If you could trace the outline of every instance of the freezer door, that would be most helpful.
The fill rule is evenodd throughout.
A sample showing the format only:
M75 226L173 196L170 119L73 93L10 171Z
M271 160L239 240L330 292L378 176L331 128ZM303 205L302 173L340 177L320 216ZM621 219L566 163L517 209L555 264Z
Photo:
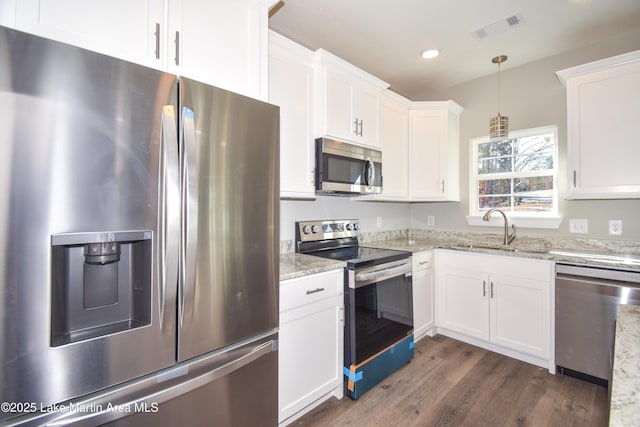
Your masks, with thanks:
M23 427L72 425L78 427L104 425L123 427L160 426L217 426L221 427L254 426L277 426L278 396L278 333L262 335L210 354L89 396L60 404L58 410L29 415L11 420L9 426L18 425Z
M177 159L176 76L0 27L0 246L0 401L17 404L27 402L46 406L111 386L174 364L178 246L163 238L168 230L178 241L179 209L160 209L159 200L167 193L179 203ZM18 415L20 410L0 412L0 421ZM162 174L173 157L176 172ZM161 251L174 261L158 262Z
M180 121L182 173L183 220L182 259L179 284L178 359L182 361L276 328L278 323L279 229L279 109L275 106L180 77Z

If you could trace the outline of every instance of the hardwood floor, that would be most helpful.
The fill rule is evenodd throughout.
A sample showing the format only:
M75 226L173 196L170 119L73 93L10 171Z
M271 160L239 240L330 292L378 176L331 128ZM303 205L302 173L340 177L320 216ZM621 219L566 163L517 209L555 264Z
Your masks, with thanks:
M416 343L414 359L409 363L355 401L345 397L339 401L333 398L290 425L297 427L308 426L546 426L606 426L608 421L608 393L606 388L561 375L550 375L547 370L442 336L427 337Z

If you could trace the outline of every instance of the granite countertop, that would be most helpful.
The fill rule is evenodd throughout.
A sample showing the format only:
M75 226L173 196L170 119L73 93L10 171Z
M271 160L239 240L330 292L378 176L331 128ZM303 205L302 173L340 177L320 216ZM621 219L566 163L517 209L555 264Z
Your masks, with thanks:
M436 249L453 249L462 251L549 260L556 262L563 262L598 266L640 270L640 254L635 253L631 254L620 252L599 247L553 247L550 243L537 240L518 242L508 246L503 245L494 239L439 239L418 237L410 239L405 238L365 242L362 246L367 246L416 252L426 251Z
M640 270L640 242L622 241L604 241L600 240L558 237L554 238L537 236L520 236L509 246L502 245L502 236L498 234L487 234L451 231L419 230L414 229L377 233L360 233L359 244L363 246L418 252L440 249L452 249L471 252L541 259L557 262L563 262L596 266ZM343 268L346 264L340 261L330 260L313 256L291 253L292 241L282 241L281 245L280 266L280 281L330 270Z
M295 253L280 254L280 281L307 276L313 274L344 268L346 264L345 262L308 255Z
M618 308L616 327L613 372L611 388L611 401L609 421L610 426L627 426L638 425L638 419L640 412L640 365L637 358L640 353L640 306L624 305L620 304Z

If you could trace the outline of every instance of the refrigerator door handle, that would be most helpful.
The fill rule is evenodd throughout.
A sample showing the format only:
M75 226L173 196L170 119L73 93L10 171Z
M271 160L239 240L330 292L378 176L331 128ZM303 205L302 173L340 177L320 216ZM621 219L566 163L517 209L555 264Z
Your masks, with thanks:
M93 401L79 402L77 408L93 407L102 409L100 411L91 413L75 412L67 412L62 417L46 422L45 426L60 426L72 424L76 426L90 426L101 425L134 414L142 409L157 409L158 405L190 392L224 377L277 350L278 340L270 340L260 345L247 349L242 355L231 361L218 366L188 380L160 390L146 394L142 393L135 397L135 389L123 396L123 401L112 395L106 395ZM142 389L146 384L141 384ZM117 410L113 410L114 406Z
M180 325L190 324L193 319L193 315L196 281L198 213L198 194L195 121L194 112L187 107L183 107L182 118L182 204L182 249L181 253L182 263Z
M161 283L159 289L159 314L160 328L163 329L165 308L174 303L173 301L166 301L167 284L174 286L178 279L179 245L178 240L180 231L179 188L179 166L177 140L177 132L175 108L173 105L166 105L162 107L161 129L161 145L159 195L160 200L159 219L160 223L159 242L159 262Z

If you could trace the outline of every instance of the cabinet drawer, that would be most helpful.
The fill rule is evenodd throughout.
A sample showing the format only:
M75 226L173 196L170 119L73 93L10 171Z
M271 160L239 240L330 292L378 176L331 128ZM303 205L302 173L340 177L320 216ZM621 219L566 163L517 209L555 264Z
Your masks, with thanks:
M343 294L343 290L344 270L335 270L329 272L321 273L301 278L287 280L280 283L280 312L295 308L337 295Z
M550 283L553 277L553 262L548 260L535 259L516 256L509 256L457 251L438 250L438 265L448 266L464 270L471 270L475 271L533 280Z
M413 272L424 270L433 267L433 251L426 251L422 252L413 253L412 258L412 268Z

